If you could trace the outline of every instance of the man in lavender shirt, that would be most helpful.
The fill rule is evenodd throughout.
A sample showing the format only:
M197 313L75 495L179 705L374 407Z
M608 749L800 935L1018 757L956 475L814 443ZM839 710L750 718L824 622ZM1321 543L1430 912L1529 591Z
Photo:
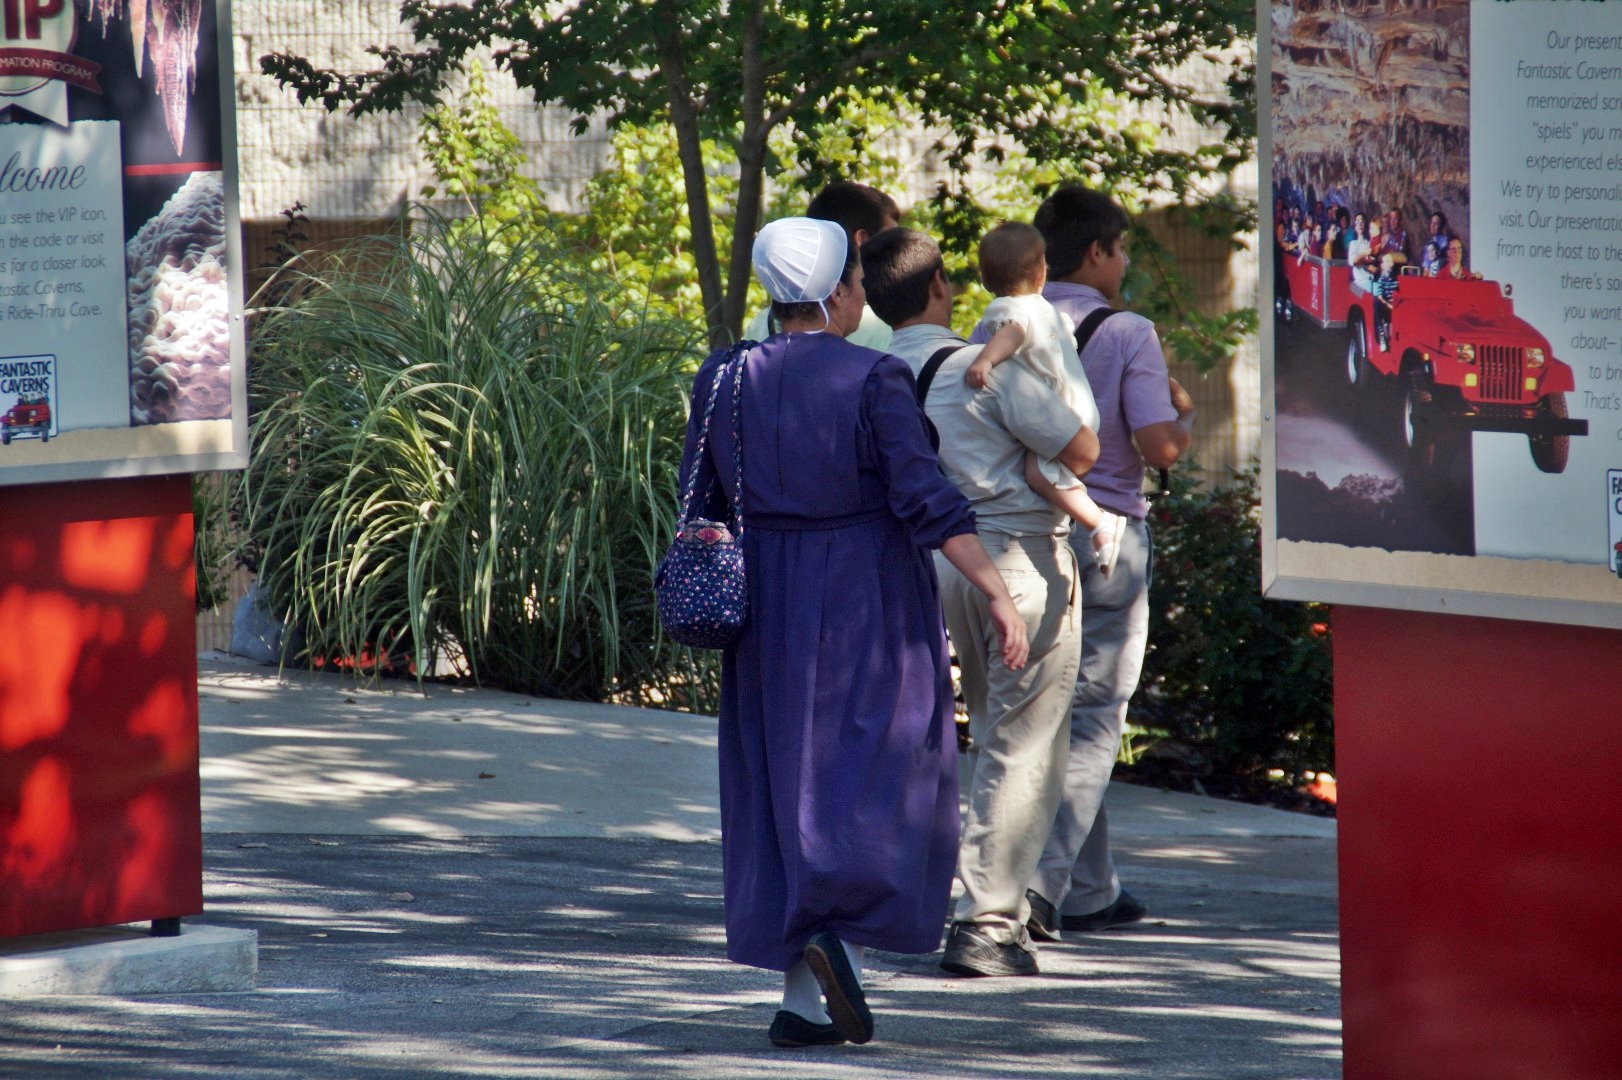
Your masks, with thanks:
M1099 459L1085 479L1090 496L1106 511L1123 517L1119 556L1108 577L1078 548L1082 587L1083 652L1070 718L1070 747L1064 797L1029 890L1032 915L1027 927L1038 940L1057 940L1059 930L1098 931L1142 919L1147 909L1121 887L1110 851L1104 796L1119 745L1129 700L1139 681L1148 634L1148 583L1152 553L1142 489L1146 466L1169 469L1190 446L1194 404L1170 375L1152 322L1126 311L1101 322L1080 358L1101 414ZM1039 208L1033 222L1045 239L1049 279L1042 295L1077 327L1094 310L1117 303L1128 260L1123 237L1129 221L1123 211L1103 195L1077 184L1058 188Z

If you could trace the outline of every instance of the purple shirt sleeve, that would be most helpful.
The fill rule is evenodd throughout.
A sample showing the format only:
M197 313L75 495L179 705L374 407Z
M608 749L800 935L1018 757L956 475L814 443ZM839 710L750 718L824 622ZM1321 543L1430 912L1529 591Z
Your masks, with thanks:
M1129 434L1152 424L1177 420L1177 412L1170 400L1168 367L1152 325L1146 324L1126 356L1121 377L1121 409Z

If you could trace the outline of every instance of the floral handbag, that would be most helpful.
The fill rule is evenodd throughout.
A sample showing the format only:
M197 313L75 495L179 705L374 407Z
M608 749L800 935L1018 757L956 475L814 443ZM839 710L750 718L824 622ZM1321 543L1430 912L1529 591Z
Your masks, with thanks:
M741 436L741 388L747 353L756 343L748 341L737 343L718 369L713 382L691 468L686 479L676 537L659 565L654 582L658 617L665 634L678 643L692 648L723 649L738 640L747 618L747 579L742 543L743 530ZM711 422L720 385L730 376L732 383L732 416L737 498L731 505L735 533L727 524L692 516L698 476L705 463ZM706 502L715 482L713 475L706 489Z

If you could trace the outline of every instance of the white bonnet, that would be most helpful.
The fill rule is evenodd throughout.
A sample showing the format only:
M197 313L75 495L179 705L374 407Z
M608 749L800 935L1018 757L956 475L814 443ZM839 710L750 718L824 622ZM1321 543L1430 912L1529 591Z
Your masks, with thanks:
M849 249L846 231L835 222L805 217L788 217L769 222L756 236L752 251L752 261L757 276L770 297L780 303L820 302L832 295L842 278Z

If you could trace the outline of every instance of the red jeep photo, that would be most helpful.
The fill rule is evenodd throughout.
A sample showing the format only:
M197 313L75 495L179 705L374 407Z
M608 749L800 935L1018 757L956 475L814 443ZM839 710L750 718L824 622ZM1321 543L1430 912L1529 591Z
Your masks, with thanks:
M37 437L43 442L49 441L52 418L48 399L44 397L32 398L19 398L17 403L0 418L0 445L9 445L14 437L23 436Z
M1403 439L1411 447L1431 440L1443 429L1526 434L1535 467L1546 473L1562 473L1567 465L1571 435L1587 436L1589 422L1568 417L1566 395L1576 388L1570 366L1555 358L1548 339L1514 313L1509 286L1477 278L1425 277L1412 267L1403 267L1389 305L1388 321L1376 311L1377 297L1355 284L1349 262L1311 257L1284 260L1291 305L1322 327L1346 327L1345 381L1364 390L1380 375L1402 379L1401 423Z

